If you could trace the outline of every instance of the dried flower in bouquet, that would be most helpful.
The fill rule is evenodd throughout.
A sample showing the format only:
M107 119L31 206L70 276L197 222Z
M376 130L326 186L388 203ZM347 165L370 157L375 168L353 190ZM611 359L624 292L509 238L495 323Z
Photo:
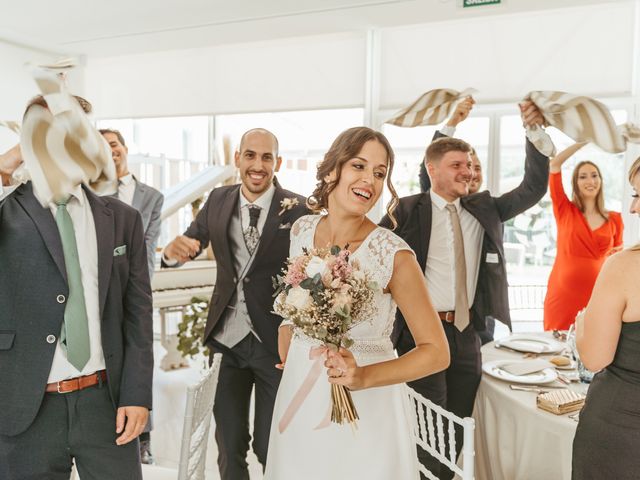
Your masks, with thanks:
M368 273L362 270L357 260L350 261L350 251L334 246L329 249L303 249L303 255L289 259L287 267L274 280L276 302L273 311L293 324L294 330L323 343L322 353L343 360L337 353L340 347L348 348L354 343L348 332L360 322L373 317L377 313L373 295L379 286L371 279ZM354 425L358 417L350 392L345 386L333 384L331 393L332 403L331 421L340 424L346 421Z

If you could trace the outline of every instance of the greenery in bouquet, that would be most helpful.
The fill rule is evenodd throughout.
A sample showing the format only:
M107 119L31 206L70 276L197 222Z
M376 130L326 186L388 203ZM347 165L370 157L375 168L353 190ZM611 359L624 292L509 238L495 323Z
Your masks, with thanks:
M189 356L193 358L201 354L208 358L209 354L209 349L203 343L204 334L206 325L209 306L209 300L203 297L192 297L191 304L187 306L182 317L182 321L178 325L178 349L185 358Z

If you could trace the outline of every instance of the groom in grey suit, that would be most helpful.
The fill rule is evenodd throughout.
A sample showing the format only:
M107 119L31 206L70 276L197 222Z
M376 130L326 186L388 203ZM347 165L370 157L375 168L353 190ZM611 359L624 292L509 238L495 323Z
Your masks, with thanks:
M9 195L0 196L0 479L30 479L69 480L73 459L82 479L142 479L136 437L144 427L151 407L153 359L152 352L152 305L142 225L138 212L114 198L97 196L84 186L76 185L69 197L44 207L36 200L31 182L16 187ZM0 159L2 177L9 177L20 162Z
M309 212L305 206L305 198L282 188L274 176L282 161L278 154L278 141L272 133L263 129L253 129L244 134L234 158L243 184L214 188L204 206L186 232L172 241L164 250L163 261L166 266L176 266L193 258L210 243L216 257L217 275L203 340L213 352L223 353L214 407L220 476L224 480L249 480L247 453L251 439L249 417L252 392L255 388L253 430L253 449L260 463L265 466L275 398L282 372L274 367L280 363L277 344L278 328L282 319L273 313L273 277L281 272L289 253L290 231L294 221Z

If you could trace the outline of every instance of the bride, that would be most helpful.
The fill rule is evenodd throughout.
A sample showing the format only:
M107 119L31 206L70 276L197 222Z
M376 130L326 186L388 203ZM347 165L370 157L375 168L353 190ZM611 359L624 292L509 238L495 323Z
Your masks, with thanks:
M374 224L366 215L380 198L385 181L393 197L387 210L392 219L397 196L390 180L394 158L393 151L384 135L365 127L355 127L342 132L333 143L317 170L318 185L307 203L315 211L327 214L303 216L292 226L290 257L301 256L303 248L349 246L351 260L357 260L376 282L379 288L374 297L377 312L374 318L356 324L349 332L354 342L349 350L339 349L343 362L330 356L324 361L327 377L322 376L310 386L308 376L316 360L310 358L310 350L320 342L294 331L286 318L279 330L279 349L284 371L276 399L271 429L265 478L270 480L327 479L418 479L416 448L411 436L411 411L404 383L441 371L449 365L449 349L440 321L428 295L424 276L409 246L392 232ZM355 429L334 423L324 426L323 421L330 407L330 383L343 385L350 389L360 418ZM389 337L395 320L396 305L400 308L415 340L416 348L397 359ZM301 401L299 390L306 378L308 394ZM294 415L290 415L292 402L299 405Z

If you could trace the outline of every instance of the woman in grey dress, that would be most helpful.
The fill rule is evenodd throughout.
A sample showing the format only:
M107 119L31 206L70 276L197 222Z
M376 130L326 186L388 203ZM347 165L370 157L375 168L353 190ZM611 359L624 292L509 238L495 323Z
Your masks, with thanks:
M585 405L581 413L573 444L572 475L573 480L592 479L633 479L640 475L640 376L640 278L640 244L613 255L607 260L598 277L588 307L576 320L577 344L581 359L589 370L598 371L589 389ZM629 179L634 191L631 212L640 215L640 157L631 166Z

